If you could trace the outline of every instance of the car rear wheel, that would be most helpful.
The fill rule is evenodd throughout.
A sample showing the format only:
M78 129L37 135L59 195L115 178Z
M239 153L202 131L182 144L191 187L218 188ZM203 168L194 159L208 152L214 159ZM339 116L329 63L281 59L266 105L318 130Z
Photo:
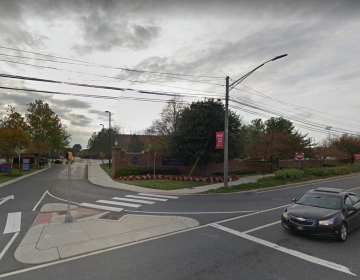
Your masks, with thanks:
M340 234L338 240L341 242L345 242L347 238L348 233L347 226L345 223L342 223L341 228Z

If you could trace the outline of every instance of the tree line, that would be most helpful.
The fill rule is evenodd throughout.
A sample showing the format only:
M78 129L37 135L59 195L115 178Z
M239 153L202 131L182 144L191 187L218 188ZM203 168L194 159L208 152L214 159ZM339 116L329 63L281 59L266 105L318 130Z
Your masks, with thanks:
M0 153L9 163L15 157L19 151L26 148L30 152L44 156L45 156L50 152L55 152L60 153L70 144L71 136L66 130L66 128L61 122L61 120L50 107L48 103L45 103L41 100L36 100L28 104L27 113L23 116L15 110L15 107L9 105L6 113L0 115Z
M266 120L258 119L252 120L250 124L245 124L241 116L229 109L229 160L237 158L260 160L265 160L271 162L273 171L279 167L279 160L293 159L296 152L304 152L306 158L323 159L327 157L352 158L355 153L360 153L360 137L356 135L345 135L324 140L320 143L313 143L308 135L296 130L292 122L282 117L273 117ZM208 163L213 162L223 162L224 156L224 150L215 149L215 131L224 131L225 113L225 108L221 101L217 101L213 99L208 99L201 101L195 101L190 104L186 104L176 97L168 101L160 113L160 118L153 121L152 125L144 131L152 145L152 149L157 150L159 154L169 154L187 159L192 163L198 162L204 166L204 174L208 174ZM99 150L109 147L107 137L111 135L119 137L119 131L111 131L103 130L98 133L94 133L89 142L88 149ZM121 148L129 152L141 152L143 147L138 135L134 134L129 142Z

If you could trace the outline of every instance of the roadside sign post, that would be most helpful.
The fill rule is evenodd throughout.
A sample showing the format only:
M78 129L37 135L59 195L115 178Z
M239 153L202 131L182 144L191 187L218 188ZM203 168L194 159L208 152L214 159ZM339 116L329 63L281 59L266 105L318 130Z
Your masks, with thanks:
M154 178L153 179L155 183L155 168L156 160L155 162L156 156L156 150L154 150Z
M70 198L72 193L71 190L71 168L72 154L71 152L67 152L66 155L66 159L68 162L68 186L67 190L68 202L68 211L66 215L65 216L65 223L71 223L73 222L73 218L70 212Z
M295 154L295 159L298 160L299 164L299 181L300 179L300 161L304 160L304 153L298 152Z

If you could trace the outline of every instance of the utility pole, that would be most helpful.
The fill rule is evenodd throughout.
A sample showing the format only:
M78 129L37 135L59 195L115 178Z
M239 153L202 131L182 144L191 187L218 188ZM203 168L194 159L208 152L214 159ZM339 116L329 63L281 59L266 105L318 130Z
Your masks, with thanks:
M110 132L111 124L111 113L110 111L106 111L104 112L109 113L109 167L108 171L112 170L111 169L111 153L110 155L111 147L111 130Z
M287 56L287 54L277 56L274 58L265 62L252 70L240 78L233 82L229 85L229 76L226 77L226 85L225 106L225 121L224 150L224 187L228 187L228 134L228 122L229 112L228 108L229 96L229 91L231 90L239 84L255 71L263 66L267 63L273 61L274 61Z
M226 85L225 104L225 124L224 149L224 187L228 187L228 111L229 91L229 76L227 76L226 79Z

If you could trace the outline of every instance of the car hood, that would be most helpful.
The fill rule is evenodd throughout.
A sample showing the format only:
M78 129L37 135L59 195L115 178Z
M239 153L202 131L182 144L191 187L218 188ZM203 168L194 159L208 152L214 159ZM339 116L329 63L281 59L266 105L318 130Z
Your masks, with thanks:
M308 218L318 219L322 219L327 218L333 216L338 213L342 211L340 210L329 209L323 208L310 206L306 205L297 204L293 204L287 208L287 212L291 215L299 217Z

